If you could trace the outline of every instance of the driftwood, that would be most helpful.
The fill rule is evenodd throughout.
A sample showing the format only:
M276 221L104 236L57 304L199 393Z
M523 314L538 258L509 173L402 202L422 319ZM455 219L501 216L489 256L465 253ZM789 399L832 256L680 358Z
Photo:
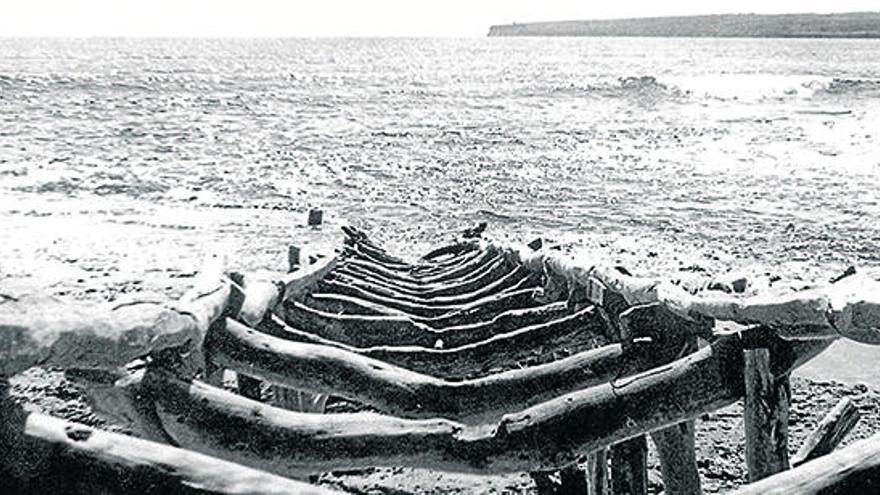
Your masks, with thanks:
M90 307L62 303L56 300L6 299L0 302L0 376L9 376L37 364L67 367L111 369L152 353L174 348L193 348L200 345L210 323L220 315L229 294L229 285L222 273L222 261L211 260L195 281L195 286L175 304L170 305L149 301L140 301L114 306L105 305Z
M783 471L789 469L788 444L788 427L790 398L791 394L788 376L775 377L771 370L771 359L775 359L768 348L748 349L744 352L744 362L745 398L744 403L745 449L749 480L753 482Z
M850 398L844 398L825 416L811 433L791 461L792 466L797 466L811 460L830 453L837 447L855 426L861 417L858 409Z
M735 492L738 495L834 495L872 494L877 493L880 486L880 435L876 435L871 438L854 443L847 447L805 463L795 468L746 486Z
M459 346L484 340L496 335L512 331L516 329L562 318L571 313L565 303L554 303L538 307L505 311L486 321L437 329L404 316L382 315L340 315L317 310L299 302L289 301L284 304L282 313L286 322L295 328L308 329L309 333L356 347L370 347L392 343L396 345L446 348Z
M654 430L665 428L732 403L742 397L743 343L739 336L727 336L686 357L659 368L557 397L503 418L493 425L471 426L444 420L408 420L366 413L347 415L310 415L280 410L195 382L184 382L148 373L159 413L168 432L182 446L285 474L385 465L404 465L454 471L491 473L548 471L572 464L590 452ZM779 358L773 362L773 376L780 377L825 349L830 342L788 343L776 340L772 343ZM392 372L385 367L376 372Z
M3 445L3 452L0 456L0 474L7 493L143 493L162 494L166 493L257 494L327 494L338 492L292 480L179 448L99 430L36 413L26 413L8 402L0 407L0 441Z

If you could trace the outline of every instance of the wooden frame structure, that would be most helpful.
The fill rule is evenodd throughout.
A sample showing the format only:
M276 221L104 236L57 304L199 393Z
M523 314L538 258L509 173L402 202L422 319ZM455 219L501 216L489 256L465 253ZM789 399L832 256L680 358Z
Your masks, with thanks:
M667 493L701 493L694 450L694 418L744 398L749 480L767 484L835 456L828 454L858 419L845 405L829 417L791 471L787 454L788 374L840 337L880 344L880 283L859 273L814 290L744 298L707 292L693 295L668 282L637 278L614 266L587 266L548 249L515 248L486 241L464 241L435 250L415 264L393 257L356 229L347 228L344 248L300 267L300 248L290 249L290 272L244 274L226 273L222 257L209 258L191 290L176 304L144 303L85 311L38 308L23 300L0 304L0 377L37 364L106 369L118 374L114 407L135 409L143 440L101 432L40 415L28 414L4 398L0 443L54 454L53 461L24 473L12 459L0 459L0 474L25 487L36 477L79 486L58 471L69 462L94 464L130 486L149 483L182 490L242 493L281 490L298 493L328 492L291 479L334 469L373 466L407 466L482 473L530 472L541 492L646 493L646 434L658 448ZM320 415L329 394L378 412ZM218 388L224 369L238 373L238 394ZM717 319L740 324L739 332L719 332ZM875 441L860 448L857 462L876 452ZM263 403L261 381L270 384L272 399ZM842 479L822 468L823 479Z

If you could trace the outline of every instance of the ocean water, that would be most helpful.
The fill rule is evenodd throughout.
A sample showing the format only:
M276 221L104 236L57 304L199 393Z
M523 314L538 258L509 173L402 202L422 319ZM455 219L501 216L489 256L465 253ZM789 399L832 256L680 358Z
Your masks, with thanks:
M368 227L417 225L424 240L463 223L485 220L499 230L575 237L590 232L668 237L682 243L720 242L742 256L846 259L877 263L880 154L880 40L574 39L492 39L78 40L0 39L0 190L43 197L110 197L137 205L178 203L298 211L313 204Z
M183 272L201 248L219 241L242 260L281 255L285 238L311 235L300 227L306 209L321 206L330 222L359 224L393 247L420 246L481 220L490 223L490 233L526 239L538 235L570 242L597 237L629 237L675 250L699 246L768 265L801 261L835 269L846 264L875 267L880 263L880 40L796 40L581 38L479 39L258 39L250 40L70 39L0 39L0 223L0 283L29 279L33 287L48 284L57 295L89 293L104 275L133 291L145 272Z

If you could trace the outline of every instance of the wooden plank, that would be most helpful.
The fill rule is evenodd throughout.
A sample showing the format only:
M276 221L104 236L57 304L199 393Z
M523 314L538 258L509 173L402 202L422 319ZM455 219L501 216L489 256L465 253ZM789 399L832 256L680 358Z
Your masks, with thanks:
M610 481L611 493L623 495L647 495L647 439L643 434L635 437L613 445L609 448L610 466Z
M603 448L592 453L588 456L587 469L588 488L587 495L607 495L609 492L609 472L607 455L608 451Z
M815 458L831 453L844 439L859 421L861 415L858 409L850 398L846 397L839 401L835 407L825 416L807 438L799 450L791 460L792 466L797 466Z
M836 495L871 494L877 493L880 488L880 433L870 438L856 442L844 448L802 464L795 468L746 486L735 492L735 495Z
M771 370L771 350L766 348L744 350L744 380L745 384L744 421L746 444L746 459L750 483L789 469L788 444L788 426L790 399L790 385L788 376L775 377Z

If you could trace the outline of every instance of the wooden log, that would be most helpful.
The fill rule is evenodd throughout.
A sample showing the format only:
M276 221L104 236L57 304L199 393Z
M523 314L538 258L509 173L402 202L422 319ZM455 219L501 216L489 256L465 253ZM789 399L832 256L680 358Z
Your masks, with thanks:
M114 493L249 494L330 494L336 491L303 483L183 449L109 432L35 413L26 413L7 401L0 408L0 443L4 448L4 455L0 455L0 471L3 475L2 484L9 493L62 493L77 494Z
M392 344L400 346L417 346L433 348L450 348L484 340L516 329L562 318L571 313L564 302L554 303L532 308L509 310L485 321L437 329L403 316L375 315L340 315L317 310L303 303L291 301L284 305L282 314L285 321L291 326L339 343L361 348Z
M880 434L854 443L847 447L804 463L797 467L743 487L734 493L738 495L837 495L874 494L880 487Z
M220 274L215 272L201 274L196 281L196 290L192 290L176 304L169 305L151 301L138 301L114 306L108 305L87 306L65 303L53 298L37 298L3 299L0 303L0 376L10 376L37 364L53 366L104 369L112 369L149 354L171 349L187 349L200 346L210 322L218 317L225 306L230 291L228 281Z
M595 452L591 453L588 457L587 465L588 495L605 495L609 494L607 449L600 449Z
M467 241L463 242L459 242L438 248L431 251L422 256L422 260L431 261L442 256L455 255L461 255L459 254L480 250L480 243L475 241Z
M791 464L795 467L811 460L830 453L839 445L859 421L861 415L858 409L850 398L846 397L840 400L836 406L825 416L807 438L801 447L791 460Z
M647 495L647 439L643 434L611 446L609 450L610 464L610 479L611 493L617 494L640 495Z
M474 277L494 264L503 264L507 262L499 255L488 251L475 258L453 268L440 275L433 275L429 277L415 277L409 274L388 269L382 266L359 259L345 259L341 266L349 269L367 273L374 277L384 280L402 288L415 290L424 289L430 289L438 285L442 286L459 283Z
M745 382L744 421L746 444L746 458L750 483L789 469L788 444L788 424L790 400L790 384L787 376L776 378L771 371L771 351L766 348L744 350L744 378Z
M595 450L659 429L666 428L735 402L745 393L742 381L743 357L742 340L737 336L728 336L663 368L567 394L504 417L494 424L471 426L444 420L409 420L368 413L313 415L280 410L197 382L184 382L158 373L147 373L145 381L156 399L157 410L168 433L182 446L250 465L259 465L270 471L288 475L371 466L406 466L464 472L497 473L547 471L570 465ZM783 376L825 348L830 342L776 342L779 359L773 362L774 376Z
M476 249L462 253L457 255L451 254L441 258L436 258L432 260L428 261L423 260L412 267L411 272L417 276L438 274L449 269L463 264L475 258L481 254L481 250Z
M660 430L654 431L651 435L659 457L665 492L670 494L693 495L698 495L702 494L700 478L696 463L695 442L695 421L688 421Z
M376 249L362 244L356 244L343 247L343 254L346 259L358 259L381 266L389 270L399 272L404 275L410 274L412 268L412 264L404 262L389 255L383 250Z

